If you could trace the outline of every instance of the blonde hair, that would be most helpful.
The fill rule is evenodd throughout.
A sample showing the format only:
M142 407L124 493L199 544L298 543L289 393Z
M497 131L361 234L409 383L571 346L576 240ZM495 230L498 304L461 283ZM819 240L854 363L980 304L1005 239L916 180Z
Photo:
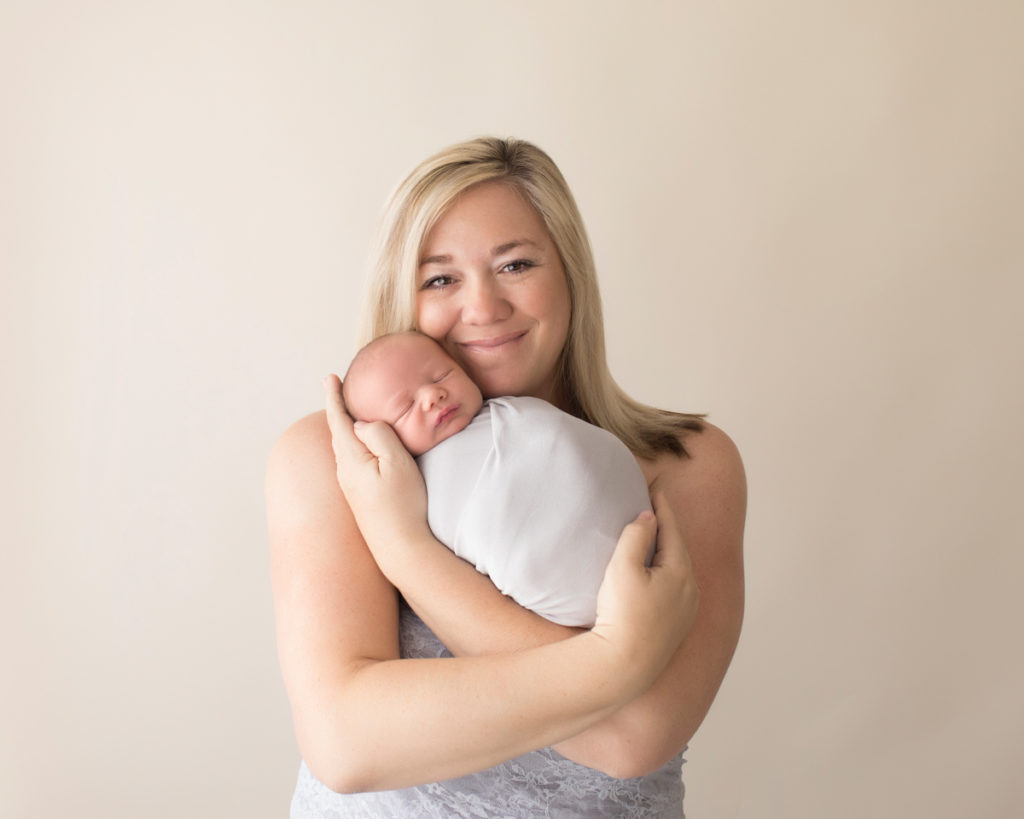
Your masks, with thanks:
M648 458L665 451L686 455L680 436L684 430L702 430L701 416L659 410L634 401L616 385L607 366L601 305L593 254L576 203L560 171L547 154L534 145L523 140L485 137L450 146L424 161L396 188L385 210L371 272L370 288L364 311L361 344L388 333L416 329L416 284L423 244L428 233L461 193L478 184L496 181L513 186L539 214L558 250L565 271L571 300L571 314L567 339L559 360L559 378L569 412L616 435L637 455Z

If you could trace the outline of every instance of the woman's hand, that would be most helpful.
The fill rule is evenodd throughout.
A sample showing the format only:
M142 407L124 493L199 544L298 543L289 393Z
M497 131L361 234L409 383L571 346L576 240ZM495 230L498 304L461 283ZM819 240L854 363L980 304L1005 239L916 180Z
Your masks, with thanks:
M389 426L384 422L354 423L345 410L339 377L330 374L324 379L327 419L331 434L339 484L352 511L359 529L383 573L390 579L401 548L431 535L427 523L426 491L421 474L413 459Z
M642 691L661 673L693 624L698 610L699 592L692 571L689 554L684 545L671 507L662 496L657 495L652 499L656 515L646 511L624 529L608 567L597 597L597 616L593 632L608 640L623 656L625 667L642 670L640 683ZM657 548L649 568L644 564L657 530Z

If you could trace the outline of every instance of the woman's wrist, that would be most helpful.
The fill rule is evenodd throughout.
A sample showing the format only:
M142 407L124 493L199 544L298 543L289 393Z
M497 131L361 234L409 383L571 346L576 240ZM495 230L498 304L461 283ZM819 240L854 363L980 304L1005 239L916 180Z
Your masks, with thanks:
M392 585L404 593L415 581L417 570L423 559L437 548L445 548L436 540L425 522L420 526L410 521L407 525L393 528L390 532L379 531L366 540L369 549L381 571Z
M644 692L657 676L657 671L651 663L634 663L626 660L628 653L598 631L592 630L575 635L572 640L587 644L587 652L593 659L593 666L595 670L594 684L605 687L608 708L613 711L623 706Z

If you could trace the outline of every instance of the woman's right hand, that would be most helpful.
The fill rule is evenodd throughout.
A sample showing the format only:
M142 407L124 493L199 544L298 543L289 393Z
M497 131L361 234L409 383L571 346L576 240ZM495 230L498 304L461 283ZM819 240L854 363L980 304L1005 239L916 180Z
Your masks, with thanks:
M389 426L383 422L354 423L345 410L340 381L335 374L324 378L327 418L336 463L338 481L362 535L381 570L394 582L392 572L409 556L401 554L402 548L411 547L423 538L432 537L427 522L426 492L421 474L413 459Z
M624 667L636 671L638 690L643 690L654 681L665 667L695 621L699 602L699 592L692 570L689 554L684 544L671 507L661 495L655 495L653 502L655 513L644 512L623 530L598 593L596 622L592 631L606 640L622 655ZM644 564L656 532L657 547L650 567Z

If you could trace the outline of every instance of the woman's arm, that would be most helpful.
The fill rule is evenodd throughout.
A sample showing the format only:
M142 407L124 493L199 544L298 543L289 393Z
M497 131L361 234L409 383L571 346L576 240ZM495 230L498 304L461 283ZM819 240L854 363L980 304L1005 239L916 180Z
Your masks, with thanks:
M703 432L686 438L689 460L667 455L646 466L652 492L663 495L658 517L662 527L675 527L690 552L701 598L697 619L666 669L650 689L602 722L556 746L566 757L614 776L629 777L644 774L661 766L687 744L709 710L733 655L742 622L744 594L742 548L747 486L737 448L721 430L709 425ZM439 544L423 550L414 570L396 572L392 578L420 616L455 654L469 656L526 648L566 637L578 631L553 624L522 608L499 593L487 579Z
M673 511L677 528L688 550L700 594L700 607L695 621L667 667L648 691L594 727L555 747L570 758L621 777L638 776L657 769L685 747L706 716L724 678L739 639L744 607L743 535L746 512L746 481L742 462L734 443L718 428L708 424L703 432L685 438L690 459L662 456L654 466L653 494L661 494Z
M460 775L579 733L648 687L675 650L670 632L684 630L684 623L661 629L658 624L676 608L670 601L694 586L682 549L659 571L646 571L641 563L654 523L639 521L623 538L603 589L599 623L592 632L555 644L510 654L439 660L398 660L396 595L369 552L338 484L330 436L323 412L302 420L284 434L271 455L267 478L268 516L280 659L302 754L315 774L330 787L344 791L393 788ZM643 639L650 632L660 633L661 640Z

